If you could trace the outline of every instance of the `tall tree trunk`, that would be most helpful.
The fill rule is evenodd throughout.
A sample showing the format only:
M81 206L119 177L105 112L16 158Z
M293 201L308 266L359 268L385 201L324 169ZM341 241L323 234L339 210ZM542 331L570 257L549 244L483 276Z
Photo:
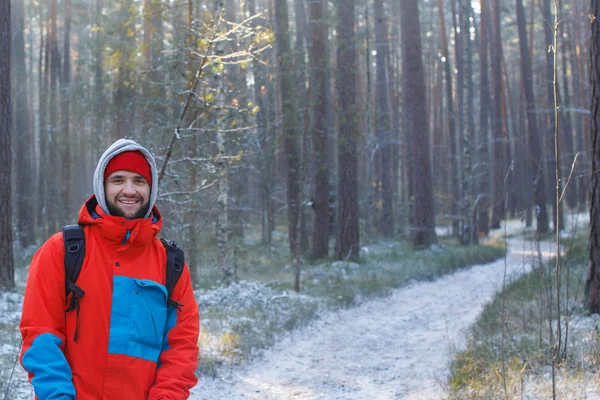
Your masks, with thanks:
M300 255L299 243L298 220L300 216L300 189L299 185L300 179L300 157L299 138L297 126L297 113L295 101L295 80L293 64L293 54L291 50L289 29L288 8L286 0L275 0L275 15L276 25L275 36L277 47L277 53L278 69L280 76L282 110L283 114L283 122L282 126L283 136L284 155L287 162L287 192L288 236L291 256L295 261Z
M413 215L412 219L414 236L413 243L415 247L424 247L428 246L436 241L432 178L430 166L430 151L428 136L428 124L426 114L425 86L421 48L419 12L417 0L401 0L402 13L401 18L402 65L404 86L403 97L403 104L405 108L405 131L408 136L409 152L412 158L409 164L410 176L414 198Z
M456 114L454 110L453 91L453 77L451 63L449 55L444 14L443 0L438 0L438 5L442 45L442 57L444 58L445 76L446 89L447 117L450 147L450 165L449 172L450 180L448 181L451 194L450 209L450 213L454 216L458 215L458 202L460 195L460 185L458 176L459 170L458 161L459 159L458 154L456 132ZM459 220L453 218L452 223L452 229L453 235L458 235L459 229Z
M310 198L311 192L313 169L311 151L311 140L308 129L310 122L307 117L309 114L309 103L307 87L307 79L306 50L308 45L307 32L307 23L305 5L305 0L294 0L295 30L295 40L294 53L296 77L296 95L299 131L302 137L301 164L301 170L303 171L302 182L302 191L300 201L301 206L300 211L300 251L303 253L309 250L310 221L313 216L310 212L310 208L304 206Z
M488 235L489 229L490 181L489 147L490 137L489 126L491 103L490 84L489 86L488 44L490 40L490 15L489 0L481 0L480 38L479 48L480 68L480 114L479 118L480 134L479 149L478 153L479 157L479 170L478 175L482 177L479 180L479 191L477 207L478 211L478 232Z
M64 38L62 72L60 88L61 110L61 130L59 142L61 156L61 179L63 183L61 186L60 195L64 205L60 208L61 212L60 219L61 223L66 224L69 220L69 216L76 211L73 205L73 189L72 191L73 177L70 170L73 168L71 157L71 153L72 141L70 131L70 105L71 89L70 85L71 73L71 54L70 50L71 20L71 0L64 0Z
M600 313L600 171L600 135L600 21L596 16L600 15L600 0L591 0L590 14L593 18L591 23L590 58L590 76L592 93L591 100L591 136L592 140L590 202L590 226L589 249L589 261L585 292L586 296L586 306L592 313Z
M58 124L58 118L59 114L58 105L58 80L61 68L60 67L61 62L58 48L57 25L57 0L51 0L49 7L49 22L48 39L50 82L48 94L49 98L48 117L48 157L53 158L60 154L59 140L60 134ZM61 182L60 175L59 163L53 162L48 162L45 170L47 182L47 195L48 197L46 218L48 222L48 233L54 233L59 231L61 210L59 206L60 187L59 182Z
M3 167L0 170L0 208L0 289L11 289L15 287L14 276L14 263L12 249L13 241L12 237L11 210L11 136L11 81L10 77L11 45L11 11L10 0L0 0L0 7L0 162Z
M93 138L92 143L91 156L93 160L99 159L101 149L105 148L110 144L101 139L106 136L104 129L105 125L104 116L105 105L104 90L104 73L103 69L104 59L104 44L103 23L102 12L104 0L96 0L96 8L95 23L96 27L94 52L95 56L94 65L94 98L93 102L95 111L92 135Z
M326 3L322 0L309 0L309 35L310 39L309 56L311 69L310 78L311 89L310 93L311 97L310 102L312 113L312 137L314 164L313 201L314 212L313 219L312 254L314 258L322 258L328 256L329 220L329 198L327 136L327 123L326 119L328 96L326 83L329 66L329 57L327 49L327 32Z
M545 175L543 169L542 150L540 144L540 136L538 131L536 110L532 79L533 78L528 46L524 8L522 0L516 0L517 21L519 34L519 44L521 64L521 78L525 93L525 97L527 108L528 143L534 180L533 182L534 200L536 207L537 229L537 233L544 233L548 231L548 220L546 192L545 193L546 186L544 180Z
M34 193L32 165L34 155L33 148L32 133L29 121L29 107L25 58L24 23L24 13L23 2L17 0L13 6L13 41L11 50L13 58L12 62L15 92L14 118L16 131L14 136L16 143L16 177L17 234L20 242L23 247L33 244L35 240L34 223L35 216Z
M571 50L570 43L572 39L568 35L567 27L570 22L564 21L559 24L560 31L559 36L565 38L563 50L558 53L561 58L562 85L564 92L563 98L565 103L561 108L562 121L563 143L565 154L563 155L566 164L562 178L568 177L568 175L575 158L573 127L572 114L570 110L574 108L574 102L572 101L568 67L568 55ZM578 204L578 200L577 196L579 179L570 179L569 183L565 178L565 183L569 187L565 187L567 204L574 210ZM563 10L563 2L559 0L559 10Z
M475 225L476 221L476 215L472 212L472 208L474 201L474 193L473 156L475 131L474 114L474 92L472 72L472 45L470 37L471 24L469 19L471 14L471 5L470 0L460 0L461 7L459 15L459 19L461 28L462 44L462 56L461 68L463 71L463 84L464 102L463 106L464 134L463 175L463 211L464 223L462 235L462 242L465 244L478 244L478 239L477 229Z
M375 33L376 67L376 106L375 115L376 133L379 145L379 157L375 157L380 161L379 168L375 169L379 172L378 179L380 183L381 197L380 195L381 206L380 219L378 224L380 233L385 237L392 237L394 233L393 206L394 197L393 172L393 148L389 100L389 80L386 74L387 70L386 63L389 57L388 30L383 7L383 0L374 0Z
M337 259L358 259L360 246L359 239L358 201L357 158L359 136L357 128L358 118L358 109L356 99L356 84L357 64L355 40L355 0L344 0L343 4L339 2L337 7L339 39L337 53L337 69L339 76L336 84L338 95L338 122L339 130L338 151L337 230L335 255Z
M500 20L501 20L500 0L491 0L493 18L491 48L491 60L493 100L492 115L492 144L493 152L492 187L493 198L492 217L491 228L496 229L500 227L500 220L504 218L505 208L505 189L504 185L506 170L506 159L505 161L507 142L503 128L502 97L502 49Z
M557 202L555 186L561 182L556 182L555 171L558 162L558 168L560 171L560 160L555 159L555 153L554 134L557 121L554 120L554 112L550 112L548 116L546 125L548 130L548 142L550 150L550 155L548 158L548 165L546 173L548 178L547 187L552 201L553 219L553 227L554 231L562 229L564 225L562 219L562 205L557 206ZM546 69L545 73L547 94L547 104L548 110L554 110L554 60L552 51L546 51ZM552 45L554 41L553 25L553 18L550 7L550 0L543 0L543 20L545 49Z
M225 110L226 98L226 86L224 78L224 68L214 68L215 72L213 76L216 95L215 107L216 111L216 127L217 133L216 137L217 151L216 159L217 187L217 201L216 199L217 213L216 236L218 251L218 261L221 271L223 281L228 285L234 277L233 261L229 241L229 233L230 229L228 217L229 173L228 163L226 159L227 154L225 140L225 134L226 126L225 121L227 114ZM225 53L225 41L219 41L215 46L215 57L222 57ZM221 15L224 5L223 0L217 0L216 16Z
M273 91L266 77L265 67L257 59L252 65L255 82L254 89L254 100L258 107L258 111L256 114L256 120L259 149L258 154L258 158L261 191L260 196L262 205L261 210L262 240L262 244L270 244L272 239L272 211L273 207L271 202L273 166L273 156L274 150L273 145L274 137L269 126L269 110L273 108L269 101L270 95ZM256 15L256 9L255 0L247 0L248 13L251 15ZM257 27L260 22L255 19L252 26ZM265 57L268 57L270 51L268 49Z
M465 135L464 92L463 48L465 47L464 38L465 35L459 25L459 14L462 10L457 11L456 4L458 1L460 7L461 0L450 0L452 19L452 27L454 35L454 50L456 69L456 84L455 88L456 94L456 138L457 158L456 162L457 168L453 173L452 179L456 181L456 187L452 189L456 192L457 196L455 200L457 204L456 213L451 216L454 222L453 229L456 225L457 230L453 232L457 237L461 237L461 222L460 215L462 210L464 198L462 185L464 172L461 168L463 164L463 151Z
M48 237L48 222L46 218L47 212L47 184L46 175L48 159L48 141L49 135L47 127L48 121L48 93L49 71L49 50L48 41L49 24L46 24L46 29L44 29L44 24L45 18L40 17L40 34L39 77L39 129L38 134L39 146L38 169L37 216L36 218L40 233L42 237Z

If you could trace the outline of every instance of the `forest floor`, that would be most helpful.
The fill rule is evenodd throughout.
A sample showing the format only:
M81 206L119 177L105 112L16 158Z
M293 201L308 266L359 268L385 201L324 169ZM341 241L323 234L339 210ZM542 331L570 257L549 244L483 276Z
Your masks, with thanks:
M389 296L361 302L358 306L336 311L324 311L310 324L278 339L276 344L241 363L225 363L210 373L202 372L190 398L198 400L237 399L266 400L314 400L443 399L447 397L447 381L453 356L464 348L472 327L486 303L492 300L505 283L530 271L536 259L536 244L524 239L524 223L512 221L490 235L507 237L507 256L491 263L472 266L430 281L412 282L408 285L392 291ZM20 293L0 293L0 307L12 321L2 322L13 327L0 349L2 391L0 398L19 400L32 398L33 392L25 373L15 359L19 346L18 322L22 297ZM526 379L522 399L548 399L547 387L534 377ZM597 376L579 384L586 388L577 396L559 398L600 399ZM539 245L543 257L551 257L556 253L553 243L543 242ZM578 222L580 231L587 229L587 220L584 214ZM24 286L24 277L17 277L17 286Z
M483 308L506 283L530 271L537 258L537 244L523 239L523 223L514 220L492 235L508 236L506 257L489 264L477 265L428 282L416 282L392 292L390 296L381 299L368 301L354 308L326 314L307 327L297 330L248 364L221 370L217 378L203 375L192 392L191 399L248 399L259 400L276 399L323 400L346 399L362 400L395 399L442 399L447 397L446 384L454 354L464 348L469 331ZM522 399L549 398L546 389L535 378L529 380L531 388L523 388ZM582 396L572 398L600 399L597 377L592 377ZM540 242L541 255L547 258L555 255L555 245L550 242ZM581 230L588 227L583 215L578 223Z

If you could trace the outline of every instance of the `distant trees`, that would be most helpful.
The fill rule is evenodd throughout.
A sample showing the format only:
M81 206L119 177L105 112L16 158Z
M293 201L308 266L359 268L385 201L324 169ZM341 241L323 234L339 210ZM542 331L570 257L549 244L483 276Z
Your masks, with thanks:
M360 244L381 236L397 241L409 236L419 248L435 242L435 222L449 228L467 246L505 218L525 218L530 223L536 210L540 232L548 229L549 186L550 144L546 120L548 92L544 30L535 10L546 2L534 2L531 9L508 7L510 0L481 0L479 10L471 0L441 0L417 3L407 0L282 0L210 1L187 0L174 6L159 0L78 3L66 0L37 3L20 2L13 15L13 67L14 178L15 231L22 245L34 244L72 221L91 188L90 176L100 152L116 137L132 137L153 149L163 170L158 205L165 215L165 233L181 242L191 264L204 257L203 247L218 235L221 248L234 258L230 266L235 272L236 246L251 235L272 248L279 238L278 231L286 231L290 257L300 264L305 256L327 258L335 238L335 258L359 258ZM586 35L578 18L582 7L579 1L562 5L566 16L561 21L561 117L578 116L587 109ZM585 148L589 120L574 117L561 125L562 164L570 166L575 153L580 153L567 196L569 208L585 205L586 186L580 177L591 164Z
M0 0L0 163L2 167L0 171L0 214L0 289L14 288L14 265L12 249L13 242L12 237L12 227L11 220L12 216L11 203L11 121L11 89L10 68L11 54L11 5L10 0Z

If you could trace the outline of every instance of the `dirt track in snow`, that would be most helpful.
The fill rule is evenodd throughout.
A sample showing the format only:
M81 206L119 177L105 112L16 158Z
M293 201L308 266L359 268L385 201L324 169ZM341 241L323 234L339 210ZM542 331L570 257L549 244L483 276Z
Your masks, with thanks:
M309 327L299 330L266 352L262 358L244 367L234 368L219 378L202 377L192 392L191 399L243 399L264 400L268 399L335 400L441 399L445 397L444 383L448 374L452 354L464 347L469 328L476 320L483 307L502 286L505 275L508 280L529 270L534 259L534 245L519 239L510 239L507 257L489 264L474 266L430 282L418 282L394 291L392 295L384 299L367 302L355 308L326 315ZM552 255L552 244L542 244L543 255ZM521 227L516 225L509 232L517 232Z

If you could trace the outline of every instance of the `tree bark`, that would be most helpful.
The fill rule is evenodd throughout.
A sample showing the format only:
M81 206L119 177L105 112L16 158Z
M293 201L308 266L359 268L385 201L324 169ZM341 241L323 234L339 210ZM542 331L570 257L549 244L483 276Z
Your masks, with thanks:
M65 224L69 217L76 209L73 205L73 193L72 186L73 182L71 153L72 141L70 132L70 128L71 66L70 38L71 32L71 0L64 0L64 32L62 74L60 81L61 117L61 127L60 138L55 138L59 143L60 152L62 155L60 163L62 171L61 178L64 185L61 185L60 194L63 205L60 209L60 221Z
M591 0L590 16L593 18L591 23L590 58L590 77L592 93L591 100L591 137L592 143L590 197L590 226L589 249L589 261L585 292L586 296L586 306L592 313L600 313L600 171L600 135L600 20L595 16L600 16L600 0Z
M450 214L454 216L458 215L458 202L460 195L460 191L458 175L459 171L457 142L456 133L456 114L454 109L453 92L453 77L451 64L448 47L444 14L443 0L438 0L438 5L442 45L442 56L444 59L444 65L446 89L447 118L450 147L450 163L448 175L450 178L448 182L451 195L450 204ZM452 231L453 235L458 235L459 229L459 220L453 218L452 223Z
M327 36L326 3L322 0L309 0L309 34L310 40L309 55L311 70L310 76L311 94L310 102L312 113L312 139L314 163L313 200L314 213L313 217L312 254L313 258L322 258L328 256L329 222L329 196L327 139L327 103L328 99L327 86L327 71L329 67L329 57L327 49Z
M24 13L23 2L18 1L13 4L13 41L11 49L13 58L12 63L14 80L13 85L15 89L14 109L16 158L16 168L15 175L16 181L17 233L21 246L25 247L34 243L35 239L34 225L36 213L32 212L35 208L34 197L34 178L32 168L34 154L31 127L29 121L29 105L27 87L26 83L28 79L26 71L24 32Z
M504 132L502 106L502 52L501 31L500 18L501 20L500 0L491 0L492 8L492 21L491 60L493 100L492 115L492 147L493 151L492 184L493 200L491 228L495 229L500 228L500 220L504 218L505 210L505 186L504 186L506 170L506 153L507 141Z
M519 44L521 64L521 78L523 87L525 91L525 97L527 108L528 144L531 160L531 168L533 172L533 182L534 200L536 208L537 231L539 234L548 232L548 215L547 211L546 186L544 180L545 175L543 168L542 149L540 145L540 136L538 130L535 99L532 80L533 78L529 53L526 28L525 14L522 0L516 0L516 6L518 30L519 34Z
M358 204L357 157L359 136L357 131L358 115L358 110L356 98L356 80L357 68L355 38L355 0L344 0L343 4L338 2L337 12L338 16L338 30L337 69L339 77L336 83L338 95L338 124L339 128L338 153L338 184L337 197L338 211L337 215L336 258L342 260L351 259L355 260L359 258L359 235Z
M374 0L375 33L376 67L376 100L375 119L376 133L378 140L379 153L375 160L379 160L378 177L380 188L380 217L378 223L380 233L385 237L391 238L394 233L393 204L394 200L393 169L393 138L391 132L391 124L389 98L389 81L386 64L389 58L388 30L383 7L383 0Z
M277 55L278 69L280 76L280 85L283 119L282 127L283 135L284 156L287 162L287 203L288 225L288 237L291 256L295 260L299 257L300 253L298 238L298 219L300 215L300 189L299 185L300 179L300 157L299 138L297 126L297 113L295 101L295 77L293 65L293 54L291 49L289 29L288 8L286 0L275 0L275 18L276 22L275 37L277 48Z
M434 204L433 199L432 176L430 165L430 152L427 117L426 112L425 85L422 58L420 32L419 12L417 0L401 0L402 14L401 13L402 59L404 89L403 94L403 104L405 108L405 131L408 136L409 152L412 158L409 164L414 200L412 221L413 225L413 245L418 248L428 246L436 242Z
M0 214L0 289L11 289L15 287L14 276L14 263L12 249L13 244L11 219L12 215L11 204L11 109L11 81L10 77L11 45L11 7L10 0L0 0L0 163L3 167L0 170Z
M488 57L489 53L488 44L490 40L490 15L489 0L481 0L480 35L479 51L480 65L480 108L479 123L480 129L478 154L479 156L478 170L479 180L479 191L477 208L478 212L478 231L486 235L489 233L489 208L491 195L490 190L490 174L489 151L490 133L489 126L491 103L491 98L489 80L489 70Z

